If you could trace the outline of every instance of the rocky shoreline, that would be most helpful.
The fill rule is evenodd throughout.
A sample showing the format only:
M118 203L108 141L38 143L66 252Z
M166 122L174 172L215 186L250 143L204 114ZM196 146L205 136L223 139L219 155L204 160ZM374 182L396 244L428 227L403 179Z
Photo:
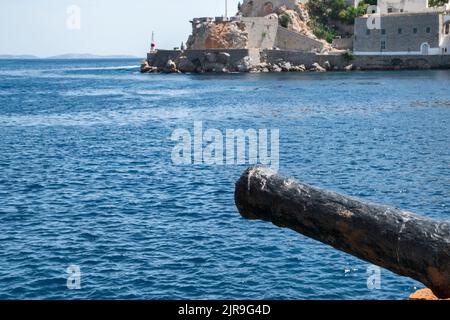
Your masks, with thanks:
M378 55L368 56L354 55L349 52L327 53L328 54L279 50L227 49L207 49L205 50L161 50L149 53L143 62L140 69L142 73L242 73L323 72L365 70L414 70L437 69L450 69L450 55Z
M282 58L276 60L271 62L265 61L255 63L247 56L233 62L231 58L231 54L227 52L210 52L205 50L203 56L192 61L185 55L181 51L179 56L175 58L169 58L166 62L155 63L150 59L144 60L140 68L141 73L242 73L246 72L251 73L267 73L271 72L275 73L288 72L317 72L340 71L350 71L359 69L350 63L342 67L333 64L328 60L322 63L316 62L309 64L303 63L299 64L293 63Z
M422 288L424 289L420 289L413 293L409 296L409 300L426 300L430 301L439 300L446 300L450 301L450 299L439 299L431 290L427 288Z

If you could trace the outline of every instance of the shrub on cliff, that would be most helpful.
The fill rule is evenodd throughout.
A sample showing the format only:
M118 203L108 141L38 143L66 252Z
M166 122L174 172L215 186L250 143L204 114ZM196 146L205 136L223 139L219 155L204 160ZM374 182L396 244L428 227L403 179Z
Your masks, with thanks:
M311 29L313 32L318 38L326 40L328 43L332 43L333 39L337 36L337 32L333 29L327 25L322 23L319 21L315 19L311 19L309 23L308 24Z
M290 27L288 26L292 23L292 19L289 14L284 14L279 17L279 23L282 27L286 28Z
M348 62L354 59L354 56L352 52L347 50L347 52L346 50L343 54L342 52L342 57Z

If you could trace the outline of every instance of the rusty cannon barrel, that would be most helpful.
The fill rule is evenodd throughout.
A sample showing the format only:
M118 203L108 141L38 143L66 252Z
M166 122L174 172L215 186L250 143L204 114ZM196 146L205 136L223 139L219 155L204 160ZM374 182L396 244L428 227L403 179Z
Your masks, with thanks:
M415 279L428 287L440 298L450 298L450 223L422 217L412 213L391 207L369 203L333 192L313 187L279 175L269 169L257 166L247 169L236 183L235 202L240 214L245 218L269 221L280 227L286 227L359 258L387 269L397 274Z

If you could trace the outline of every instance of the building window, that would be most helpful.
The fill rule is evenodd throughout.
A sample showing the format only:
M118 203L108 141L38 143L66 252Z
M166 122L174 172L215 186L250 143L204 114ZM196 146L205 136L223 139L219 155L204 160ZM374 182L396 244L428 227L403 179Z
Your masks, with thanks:
M393 8L391 7L389 7L387 11L388 13L392 13L393 12Z
M384 35L386 34L386 30L385 29L381 29L381 34Z
M413 33L416 34L417 34L418 30L417 28L413 28Z
M430 33L431 32L431 28L429 27L426 28L426 33Z
M402 34L402 28L398 28L398 34Z
M367 29L366 31L366 35L370 35L370 29Z
M386 49L386 45L385 41L381 41L381 47L380 45L381 49L381 50L385 50Z
M446 35L449 34L449 26L448 22L445 26L445 33Z

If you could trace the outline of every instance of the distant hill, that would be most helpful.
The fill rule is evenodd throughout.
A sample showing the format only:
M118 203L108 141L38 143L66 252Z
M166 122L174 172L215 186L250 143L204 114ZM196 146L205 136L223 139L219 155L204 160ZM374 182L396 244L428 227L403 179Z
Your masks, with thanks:
M105 55L81 54L64 54L60 55L52 56L44 58L43 58L32 55L0 55L0 60L3 59L24 59L22 60L29 59L47 59L56 60L61 59L59 60L66 59L137 59L139 58L134 56L128 55Z
M0 55L0 59L39 59L39 57L31 55Z
M61 54L63 55L58 55L45 58L48 59L134 59L138 57L127 55L103 55L83 54Z

